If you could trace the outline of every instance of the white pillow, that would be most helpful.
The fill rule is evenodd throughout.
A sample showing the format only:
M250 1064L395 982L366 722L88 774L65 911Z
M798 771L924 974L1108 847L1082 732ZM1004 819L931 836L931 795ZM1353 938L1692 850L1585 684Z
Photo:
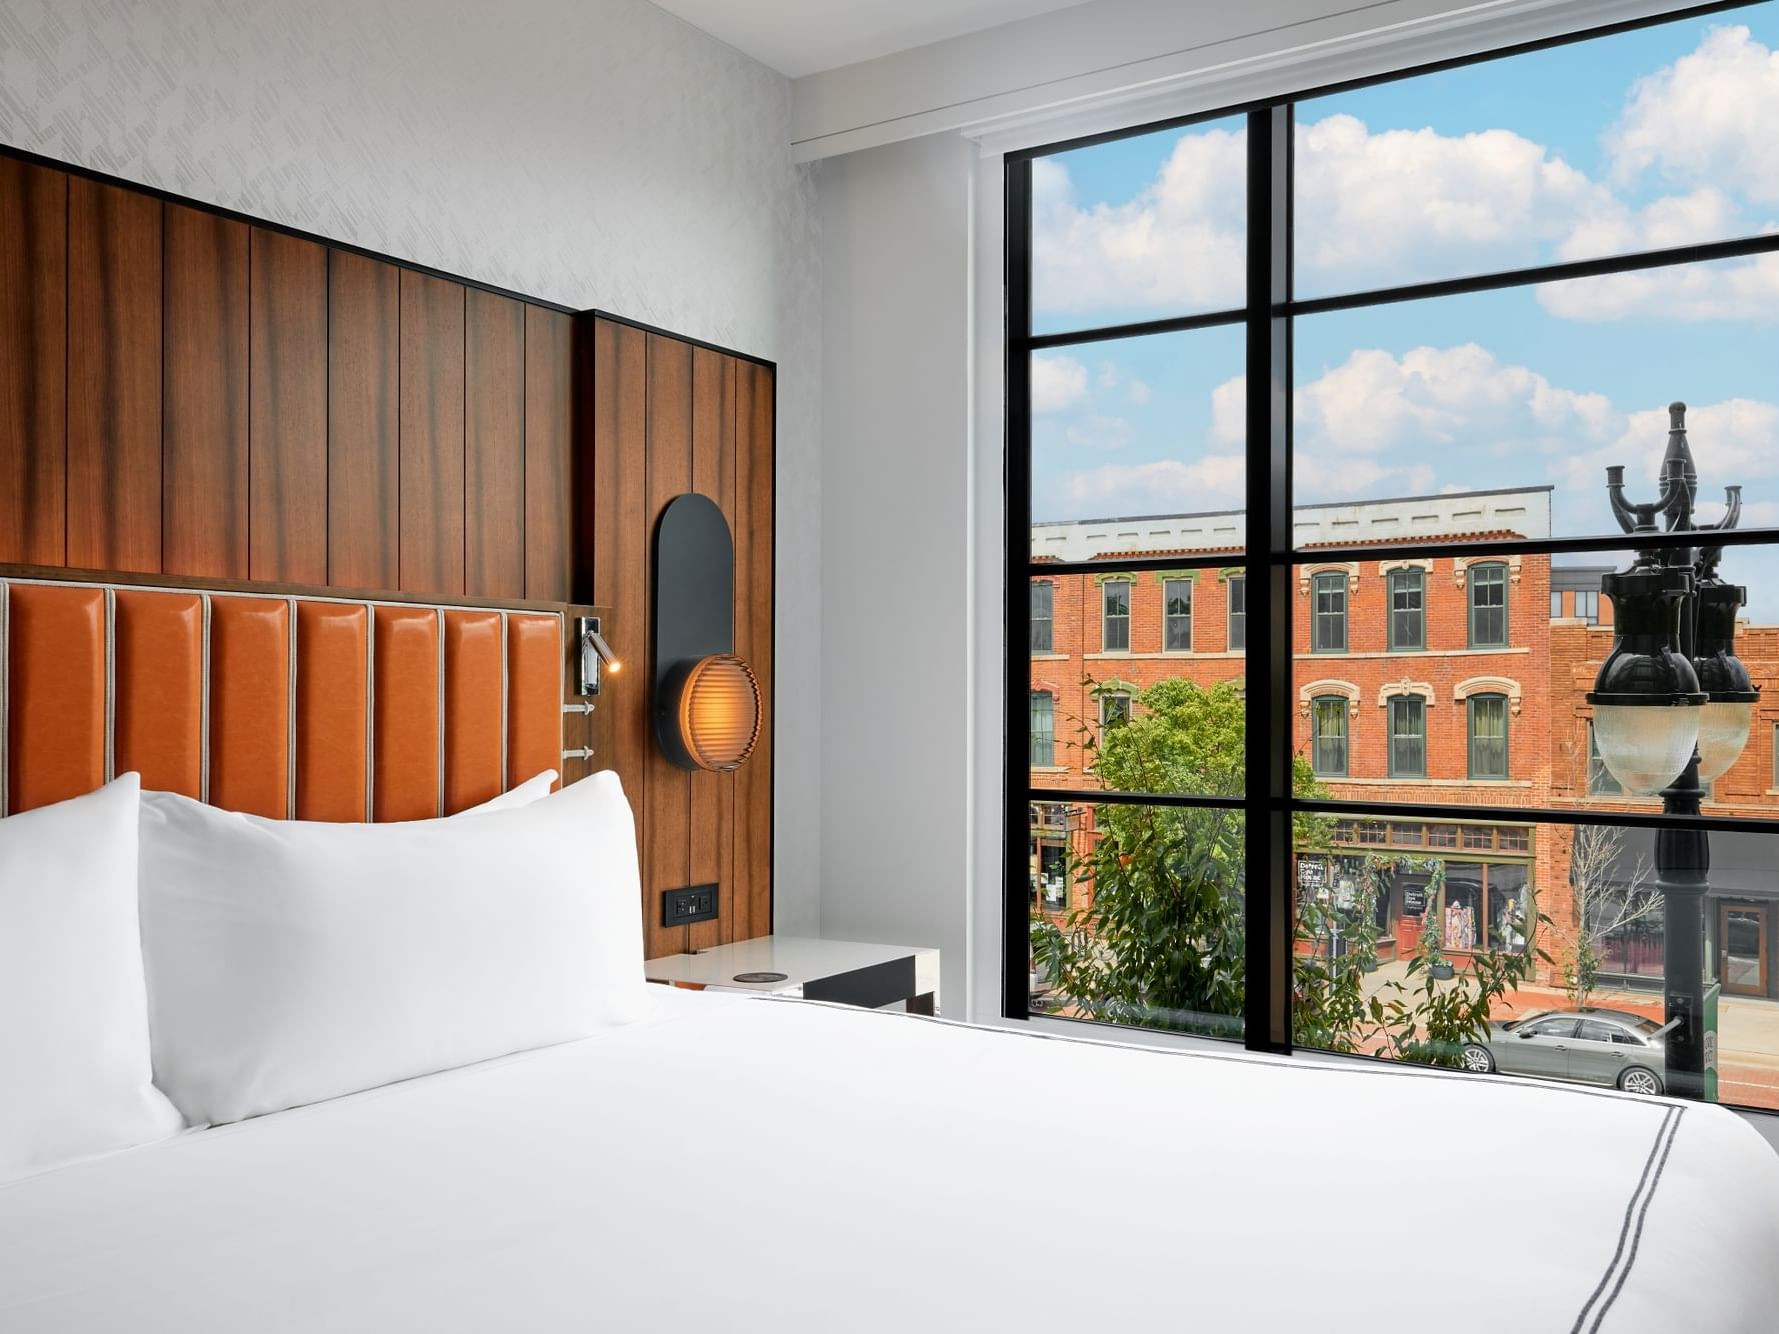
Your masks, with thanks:
M595 775L520 809L456 818L374 825L276 821L216 809L174 794L146 793L142 802L142 927L156 1081L193 1124L229 1122L568 1039L637 1017L645 1003L635 826L616 774Z
M161 1139L181 1129L179 1114L151 1081L149 1037L136 894L139 778L131 773L90 794L0 820L0 1181L74 1158Z
M520 808L530 804L550 794L552 786L558 777L558 770L547 770L484 802L455 813L457 815L473 815Z

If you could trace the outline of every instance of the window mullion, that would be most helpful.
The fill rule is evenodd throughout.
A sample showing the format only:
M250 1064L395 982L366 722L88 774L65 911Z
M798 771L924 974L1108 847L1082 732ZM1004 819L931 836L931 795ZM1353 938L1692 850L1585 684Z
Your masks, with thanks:
M1289 1051L1291 1042L1291 857L1279 851L1291 847L1292 602L1290 448L1290 334L1288 320L1273 313L1290 300L1291 110L1286 104L1249 113L1247 126L1246 485L1248 571L1246 676L1245 901L1246 918L1244 1043L1251 1050Z

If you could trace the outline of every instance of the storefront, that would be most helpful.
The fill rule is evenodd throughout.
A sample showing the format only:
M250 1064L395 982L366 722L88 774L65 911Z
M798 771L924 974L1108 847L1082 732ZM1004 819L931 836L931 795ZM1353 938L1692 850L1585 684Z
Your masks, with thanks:
M1766 835L1720 832L1710 834L1710 867L1704 917L1707 980L1721 981L1724 994L1779 999L1779 870L1775 870L1773 840ZM1663 917L1654 870L1654 832L1628 829L1615 831L1619 846L1606 874L1609 906L1640 897L1651 909L1603 936L1601 942L1603 982L1635 989L1660 990L1663 976Z
M1412 956L1430 930L1437 936L1441 952L1457 965L1481 950L1524 950L1534 888L1534 832L1532 826L1452 822L1376 821L1344 819L1334 822L1328 853L1299 853L1298 892L1327 895L1344 916L1369 910L1376 930L1378 959L1385 961Z

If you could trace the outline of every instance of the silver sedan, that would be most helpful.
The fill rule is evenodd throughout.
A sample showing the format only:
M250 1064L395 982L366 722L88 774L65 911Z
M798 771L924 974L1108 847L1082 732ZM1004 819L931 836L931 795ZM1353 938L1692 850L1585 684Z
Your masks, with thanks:
M1461 1055L1464 1069L1478 1072L1498 1071L1610 1086L1638 1094L1659 1095L1665 1090L1664 1027L1645 1017L1624 1011L1590 1008L1579 1010L1537 1012L1516 1020L1490 1023L1486 1042L1466 1044Z

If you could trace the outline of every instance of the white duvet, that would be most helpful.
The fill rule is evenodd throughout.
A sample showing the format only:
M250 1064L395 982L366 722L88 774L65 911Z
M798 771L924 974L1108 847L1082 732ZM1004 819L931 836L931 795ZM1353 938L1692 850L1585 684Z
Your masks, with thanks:
M0 1186L0 1331L820 1331L1440 1331L1768 1331L1779 1327L1779 1160L1745 1124L1719 1109L1513 1080L1111 1047L799 1002L658 992L657 1017L589 1039L117 1153Z

